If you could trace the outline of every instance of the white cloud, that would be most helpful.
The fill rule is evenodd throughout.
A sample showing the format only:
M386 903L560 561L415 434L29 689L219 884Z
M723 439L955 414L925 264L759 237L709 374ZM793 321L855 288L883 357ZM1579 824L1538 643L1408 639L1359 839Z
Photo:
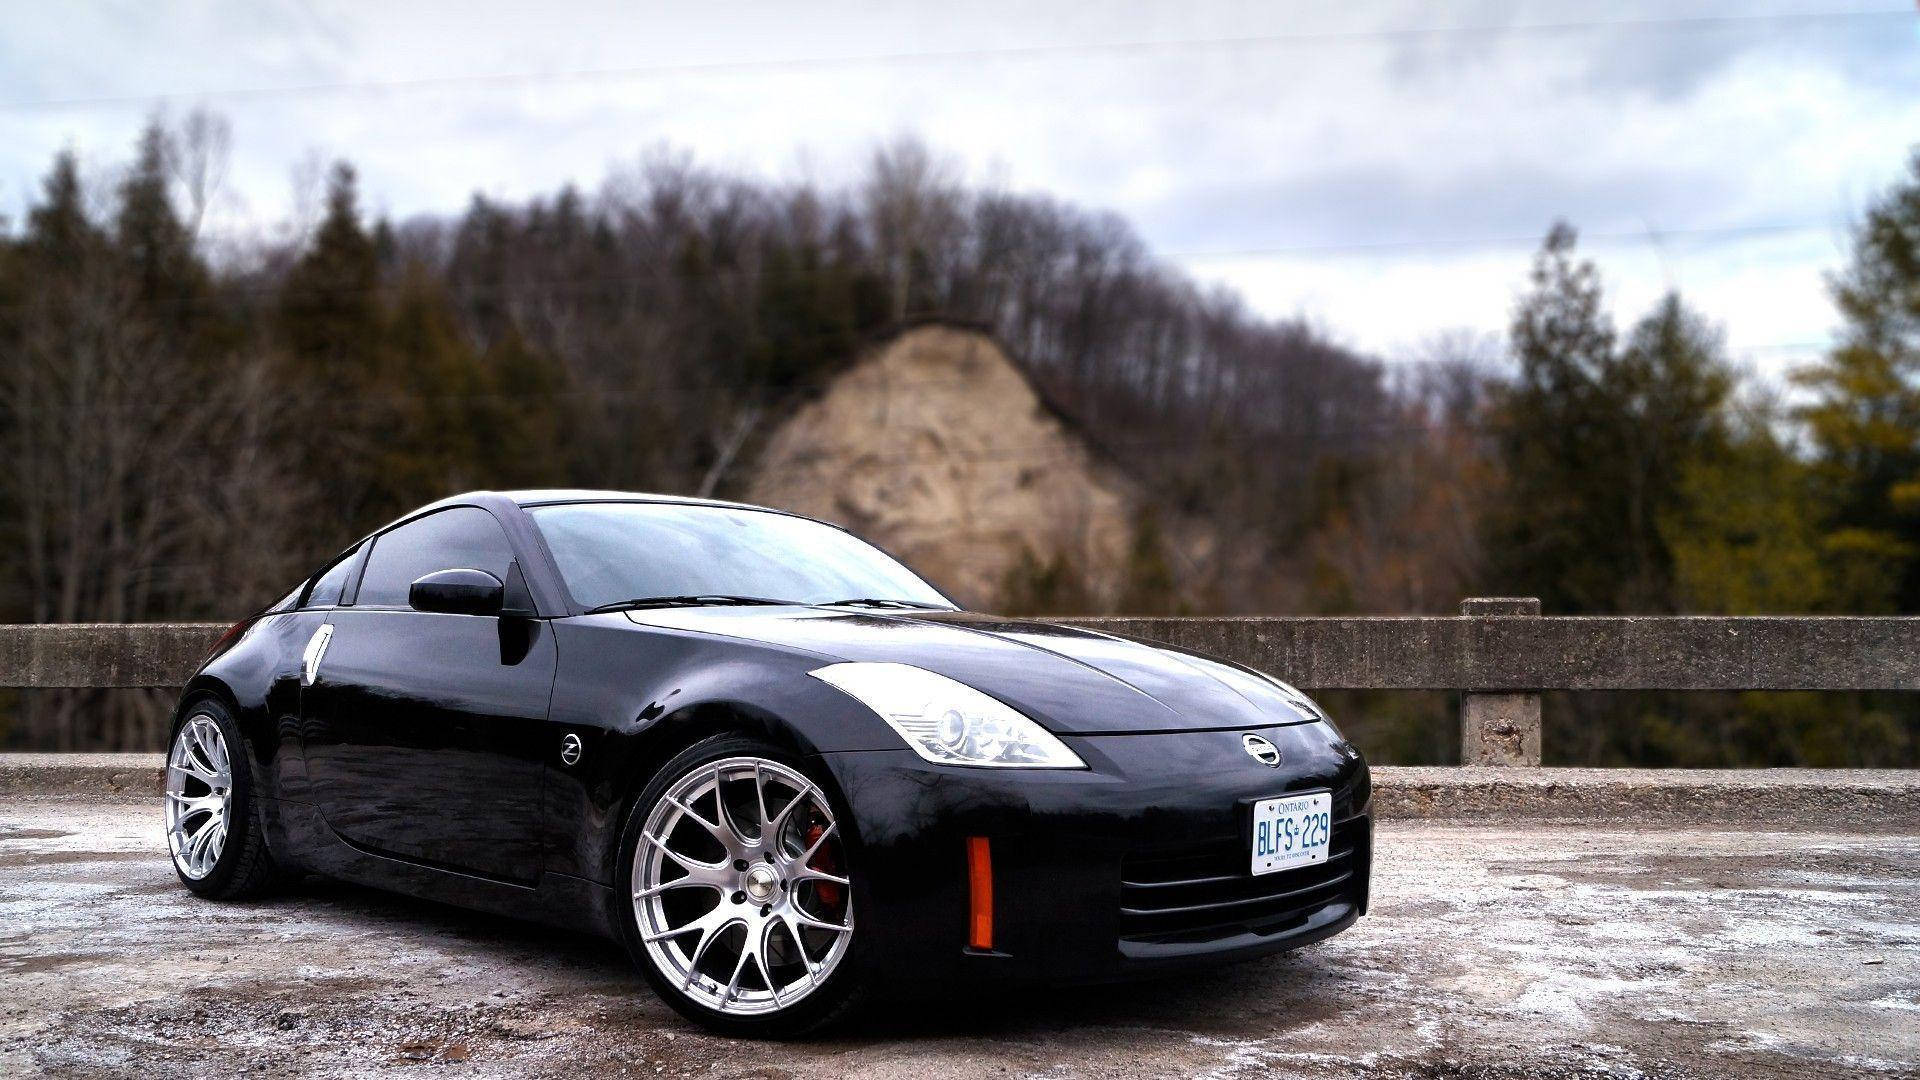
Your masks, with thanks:
M964 160L974 176L1124 213L1158 251L1296 249L1280 255L1179 259L1200 278L1232 283L1262 312L1313 314L1360 347L1391 351L1449 326L1499 330L1526 269L1527 246L1374 248L1361 253L1299 251L1301 247L1536 235L1557 215L1592 233L1679 232L1663 245L1595 244L1624 324L1673 283L1766 365L1780 343L1823 339L1834 320L1819 274L1837 262L1836 229L1897 172L1920 125L1912 20L1789 21L1409 37L1323 36L1409 27L1673 18L1667 4L1383 5L1361 8L1209 2L1038 8L1030 3L733 5L722 14L684 5L314 4L229 1L182 6L15 6L0 18L0 127L0 206L17 219L53 152L71 144L96 163L124 157L156 94L177 112L204 98L234 121L236 209L221 224L257 230L291 212L289 169L317 149L359 165L370 205L397 216L459 210L475 189L510 199L550 191L569 179L592 189L612 166L663 140L691 149L705 163L773 176L853 177L875 142L910 129ZM1290 41L903 59L904 54L1289 35ZM220 96L212 90L432 81L442 85ZM1806 233L1706 237L1690 231L1807 222ZM107 106L37 107L28 102L128 97ZM1727 15L1808 10L1726 6Z

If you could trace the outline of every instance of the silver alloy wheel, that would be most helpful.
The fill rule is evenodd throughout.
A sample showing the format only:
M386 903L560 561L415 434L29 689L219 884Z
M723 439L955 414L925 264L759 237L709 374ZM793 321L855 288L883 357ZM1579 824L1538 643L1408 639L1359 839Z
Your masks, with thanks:
M224 849L233 797L231 756L219 725L212 716L201 712L189 718L179 729L170 753L166 777L165 816L168 844L179 873L195 881L206 877L215 867Z
M799 772L773 761L754 757L731 757L699 766L674 782L651 809L639 839L632 872L633 903L642 943L659 972L704 1006L729 1015L763 1015L792 1006L822 985L845 956L853 930L851 886L834 812L821 790Z

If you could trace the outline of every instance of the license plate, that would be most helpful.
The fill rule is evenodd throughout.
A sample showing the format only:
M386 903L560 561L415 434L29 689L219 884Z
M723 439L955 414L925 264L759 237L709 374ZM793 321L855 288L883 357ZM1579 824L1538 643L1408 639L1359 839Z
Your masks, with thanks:
M1261 875L1299 866L1326 862L1329 850L1331 814L1331 793L1317 793L1262 800L1254 803L1252 837L1251 874Z

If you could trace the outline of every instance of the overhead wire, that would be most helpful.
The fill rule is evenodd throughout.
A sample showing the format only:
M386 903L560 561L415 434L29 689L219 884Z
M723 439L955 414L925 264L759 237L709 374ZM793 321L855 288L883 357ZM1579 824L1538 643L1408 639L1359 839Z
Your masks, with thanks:
M816 56L676 62L553 71L519 71L254 86L171 90L152 93L25 99L0 102L0 110L17 111L160 104L188 100L252 100L349 94L409 92L453 88L623 80L727 74L998 61L1050 60L1105 55L1128 55L1420 40L1431 38L1528 36L1650 30L1681 32L1764 26L1839 24L1914 17L1912 8L1873 8L1849 10L1761 12L1580 20L1503 24L1470 24L1292 32L1273 34L908 50Z

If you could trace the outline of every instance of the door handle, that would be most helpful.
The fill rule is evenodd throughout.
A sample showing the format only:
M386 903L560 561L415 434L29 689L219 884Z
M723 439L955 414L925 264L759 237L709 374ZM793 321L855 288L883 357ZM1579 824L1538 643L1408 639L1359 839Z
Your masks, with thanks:
M329 623L320 626L311 637L303 652L302 679L303 686L311 686L316 679L320 664L334 631L333 625Z

